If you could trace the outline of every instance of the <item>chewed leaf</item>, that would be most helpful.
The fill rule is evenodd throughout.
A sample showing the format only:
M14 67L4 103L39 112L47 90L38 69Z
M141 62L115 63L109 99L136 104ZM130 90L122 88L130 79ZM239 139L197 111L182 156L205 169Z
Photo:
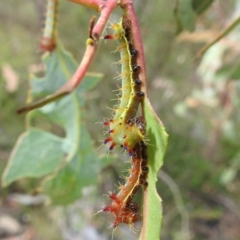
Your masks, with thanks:
M66 163L66 165L59 171L55 177L51 179L47 179L44 185L44 191L50 196L53 203L59 205L65 205L69 204L82 196L82 188L88 186L97 182L98 174L101 168L101 164L105 165L98 157L95 151L94 151L92 142L88 133L84 127L82 127L80 139L81 139L80 143L78 147L79 150L73 158L71 162Z
M64 140L50 133L44 132L40 130L34 129L30 129L30 130L21 135L18 140L13 150L9 160L8 165L4 172L3 177L3 185L6 186L14 181L23 177L41 177L54 171L59 165L63 159L63 154L62 149Z
M51 133L46 132L39 129L31 129L21 135L12 152L11 158L3 176L3 183L5 186L20 178L29 177L47 177L44 178L52 181L42 181L46 184L44 190L53 198L52 201L58 204L64 204L72 202L81 196L81 189L86 186L95 182L97 178L97 174L101 168L101 162L97 157L83 121L82 120L83 116L81 107L84 103L84 93L94 87L100 79L101 74L89 74L84 79L82 85L73 93L55 102L52 102L43 107L28 114L27 119L30 126L34 117L35 120L41 115L49 120L52 124L60 126L65 133L64 137L59 137ZM39 78L32 76L30 83L32 89L30 98L41 97L53 93L69 79L76 70L76 64L72 56L60 44L51 54L44 54L43 61L46 66L46 72L44 78ZM65 196L61 195L61 191L65 191ZM71 187L73 183L74 187Z
M158 194L156 188L157 175L159 170L163 164L163 160L167 146L167 142L168 136L163 125L152 108L148 99L145 97L144 105L144 109L145 117L147 124L147 136L149 140L148 153L148 162L149 170L147 179L148 187L144 191L143 218L143 222L141 234L139 240L151 240L160 238L160 230L162 218L162 210L161 199Z
M63 149L64 153L66 156L66 161L70 161L77 151L80 135L80 113L79 106L75 95L69 95L58 101L49 104L40 109L38 109L34 112L29 114L29 119L37 119L40 114L49 119L51 123L56 124L62 128L65 132L65 136L63 140L64 144Z
M46 67L46 72L43 78L39 78L32 74L30 81L31 89L31 96L32 98L40 96L46 96L52 94L71 78L71 77L76 70L77 64L72 55L64 49L61 43L59 42L57 47L54 51L50 53L48 52L44 54L42 58L43 62Z

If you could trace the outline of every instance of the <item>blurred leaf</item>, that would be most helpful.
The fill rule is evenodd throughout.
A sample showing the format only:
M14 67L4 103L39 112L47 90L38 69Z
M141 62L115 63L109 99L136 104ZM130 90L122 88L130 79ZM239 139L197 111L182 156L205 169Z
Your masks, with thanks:
M240 80L240 62L236 60L238 59L233 59L230 63L222 65L218 70L216 73L219 76L235 80Z
M105 162L99 159L95 151L94 151L92 142L88 133L84 127L82 127L80 139L81 139L78 150L76 154L73 158L71 162L67 163L57 174L53 179L47 180L44 184L44 189L47 194L51 197L53 203L59 205L66 205L80 198L82 194L82 188L97 182L99 172L104 165L105 167Z
M53 93L69 80L75 71L76 71L77 65L72 55L64 49L61 43L58 43L58 46L56 50L52 52L47 52L43 55L42 59L46 68L46 72L43 78L39 78L32 74L30 81L31 89L31 97L46 96Z
M177 0L176 5L174 11L174 15L177 26L177 34L184 30L193 31L195 26L196 15L192 7L192 1L190 0Z
M192 0L192 6L194 10L197 14L201 14L202 13L212 4L214 0Z
M176 32L178 35L181 31L185 30L189 31L193 31L195 27L196 16L200 14L206 10L212 3L215 0L177 0L174 12L175 21L177 26L176 28Z
M16 91L18 89L19 83L19 77L11 65L7 63L4 63L2 67L2 73L3 77L6 82L6 91L11 93Z
M139 240L151 240L160 238L160 231L162 219L162 208L161 199L158 194L156 188L156 183L159 170L163 164L163 161L166 150L168 136L163 125L152 108L148 99L146 98L144 102L144 109L145 117L147 124L147 128L148 138L150 143L148 147L148 162L149 170L147 180L148 186L144 192L144 198L143 221L141 235Z
M89 136L86 131L84 123L81 119L83 118L82 113L80 117L80 107L84 102L84 98L83 93L91 89L98 83L100 74L90 74L84 78L83 83L74 93L65 97L60 100L49 104L28 114L28 123L34 118L42 115L48 119L54 124L61 126L65 132L65 137L61 138L53 134L45 132L41 130L31 129L20 137L15 147L5 172L3 179L3 183L7 185L16 180L23 177L40 177L54 172L54 175L45 177L50 181L44 181L46 192L53 198L53 202L59 204L67 204L77 199L81 194L81 189L85 186L95 183L97 178L97 174L100 170L101 163L98 158L94 150ZM59 45L55 51L44 55L43 61L46 66L46 74L42 79L32 75L31 86L31 97L44 96L54 92L68 80L76 70L76 64L72 56ZM63 156L65 163L60 170L60 164L63 160ZM65 190L65 198L61 195ZM105 165L103 160L103 167ZM68 187L73 185L74 187Z
M237 170L235 169L230 168L228 169L227 169L223 172L221 176L220 181L223 185L227 185L234 180L235 176L236 178Z
M221 175L220 177L220 181L223 185L227 185L233 181L237 175L238 172L240 168L240 153L238 152L231 160L231 166L225 169Z
M83 106L84 104L84 93L85 93L95 87L103 76L102 74L98 73L87 73L86 76L79 87L76 90L76 92L80 106Z
M240 24L240 16L239 16L233 21L225 28L214 38L209 42L202 47L198 52L195 58L195 60L199 58L210 48L218 42L223 38L226 36L235 28ZM227 48L226 45L225 48Z
M61 150L63 141L62 139L50 133L44 132L40 130L34 129L30 129L30 130L22 134L19 138L13 150L9 160L8 166L5 170L3 177L3 184L4 186L8 185L12 182L23 177L41 177L52 172L58 167L62 160L63 151Z
M231 71L231 73L229 77L232 79L236 80L240 80L240 62L236 62L238 63L234 64L234 69L232 66Z

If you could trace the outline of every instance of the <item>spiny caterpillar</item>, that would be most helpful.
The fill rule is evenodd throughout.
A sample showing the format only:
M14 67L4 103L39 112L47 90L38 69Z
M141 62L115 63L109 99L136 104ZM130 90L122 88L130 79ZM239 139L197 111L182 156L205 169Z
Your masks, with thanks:
M122 79L122 86L119 90L121 93L121 97L118 96L120 103L118 107L114 109L115 116L109 121L103 123L110 128L109 132L110 136L104 140L104 144L111 142L109 149L112 150L116 144L117 145L121 146L131 154L133 149L136 144L144 139L144 136L141 131L136 124L133 124L132 120L135 116L140 102L141 102L145 94L141 90L141 86L142 82L137 77L140 67L135 65L134 64L138 52L135 48L134 50L131 37L131 23L129 19L125 17L122 17L119 23L113 24L111 26L115 33L112 35L108 35L104 36L104 39L117 39L120 45L118 46L116 51L119 51L121 58L119 62L122 66L121 69L122 73L119 75Z
M135 202L131 202L134 196L138 190L141 185L145 187L148 185L146 180L148 171L147 160L146 150L146 146L144 142L140 142L134 147L131 161L132 165L131 169L129 170L130 174L126 179L125 184L119 186L120 191L116 194L112 193L109 194L109 198L112 199L112 204L103 208L103 212L112 212L115 216L115 220L113 224L113 228L115 228L121 223L125 223L131 226L140 219L140 212L138 204Z
M47 0L46 15L45 23L44 26L43 33L40 44L40 48L44 51L51 51L55 49L56 45L56 34L57 16L58 4L58 0Z

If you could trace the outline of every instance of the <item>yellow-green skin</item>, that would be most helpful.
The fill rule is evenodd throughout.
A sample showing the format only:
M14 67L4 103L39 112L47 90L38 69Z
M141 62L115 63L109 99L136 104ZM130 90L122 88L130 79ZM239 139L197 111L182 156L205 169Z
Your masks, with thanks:
M47 6L46 17L42 36L40 45L43 50L51 51L55 48L56 42L55 44L56 38L56 32L57 18L58 0L48 0L47 2Z
M109 123L111 140L114 145L118 145L122 146L129 152L131 152L135 145L142 140L144 137L139 128L135 125L128 124L128 120L129 120L135 117L140 100L136 98L135 85L133 78L133 72L131 60L131 56L129 44L127 38L126 40L124 29L122 25L122 18L119 23L113 25L112 27L115 31L114 38L117 39L120 44L118 48L120 52L121 60L121 66L122 88L120 89L122 92L121 101L117 109L115 109L115 114L113 118Z

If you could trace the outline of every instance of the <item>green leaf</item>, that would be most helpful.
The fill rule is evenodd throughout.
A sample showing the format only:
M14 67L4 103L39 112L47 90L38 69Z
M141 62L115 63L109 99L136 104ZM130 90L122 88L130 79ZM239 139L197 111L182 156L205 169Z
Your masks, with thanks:
M80 87L77 88L76 92L80 106L83 106L84 104L84 93L85 93L95 87L102 77L104 75L97 73L87 73L86 77L85 77L80 86Z
M53 93L69 80L75 71L76 71L77 65L71 54L65 50L61 44L59 44L55 51L45 53L42 58L43 62L46 67L46 72L43 78L39 78L35 75L31 75L30 81L31 89L31 97L42 96L46 96Z
M148 150L148 162L149 170L147 179L148 187L144 191L143 214L143 221L141 233L139 240L147 240L160 239L160 231L162 219L162 210L161 199L158 194L156 188L156 183L159 170L163 164L163 161L167 145L168 136L163 125L152 108L152 107L147 97L144 102L144 111L145 117L147 124L147 131L150 144L149 143Z
M65 136L61 138L51 133L36 129L32 130L31 128L19 138L17 143L12 153L11 158L5 171L3 178L3 182L5 186L18 179L25 177L41 177L49 174L44 181L45 191L53 198L53 202L59 204L66 204L75 200L81 196L81 189L90 184L95 183L97 174L100 170L101 164L94 150L89 136L85 128L86 128L82 120L83 116L80 112L84 102L84 93L90 90L97 84L100 79L101 74L88 74L84 79L80 87L71 94L55 102L50 103L43 107L28 114L28 123L31 124L32 120L42 115L53 123L61 127L65 132ZM59 44L56 50L43 56L43 61L46 66L46 72L44 78L38 78L32 74L31 87L31 98L39 96L45 96L54 92L68 80L76 70L76 64L72 56ZM60 195L65 190L65 196ZM74 187L69 188L73 183Z
M29 114L29 121L33 119L38 117L39 115L43 115L53 123L59 125L65 132L64 143L63 150L66 156L67 156L66 161L71 161L71 159L75 154L77 152L78 144L80 140L80 111L76 96L72 95L67 96L60 100L49 104L40 109L39 109L34 112Z
M63 151L66 156L66 161L71 161L74 155L76 154L80 139L80 111L77 97L75 92L70 95L66 96L58 101L50 103L43 107L27 115L29 123L34 117L38 117L39 113L49 119L52 123L57 124L62 127L65 132L66 136L64 139ZM60 43L54 52L48 53L43 56L43 61L46 67L46 72L44 78L38 78L32 75L31 83L31 97L35 97L41 95L47 95L54 92L62 86L72 75L75 71L77 66L71 54L66 51Z
M104 161L100 161L95 151L94 151L92 142L88 133L84 127L82 127L79 148L79 150L72 160L72 161L67 163L57 174L53 179L48 179L44 184L44 190L51 198L53 204L60 205L67 205L80 198L82 194L82 188L92 184L96 184L98 176L98 174L101 169L101 163L104 167Z
M235 80L240 80L240 63L238 60L234 65L233 63L233 67L231 69L229 78L231 78Z
M63 140L55 135L35 129L30 129L30 130L22 134L19 138L12 152L9 160L8 165L4 172L3 177L3 185L6 186L14 181L23 177L41 177L52 172L58 167L62 160L63 153L62 150Z
M214 0L192 0L192 5L194 10L197 14L201 14L202 13L212 4Z
M178 34L183 30L193 31L195 26L196 16L196 15L192 7L192 1L190 0L177 0L175 9L174 10L174 15L177 26L177 34Z
M176 5L174 11L174 16L177 27L177 34L184 30L191 31L193 31L195 27L196 15L198 15L205 11L212 3L215 0L176 0Z

